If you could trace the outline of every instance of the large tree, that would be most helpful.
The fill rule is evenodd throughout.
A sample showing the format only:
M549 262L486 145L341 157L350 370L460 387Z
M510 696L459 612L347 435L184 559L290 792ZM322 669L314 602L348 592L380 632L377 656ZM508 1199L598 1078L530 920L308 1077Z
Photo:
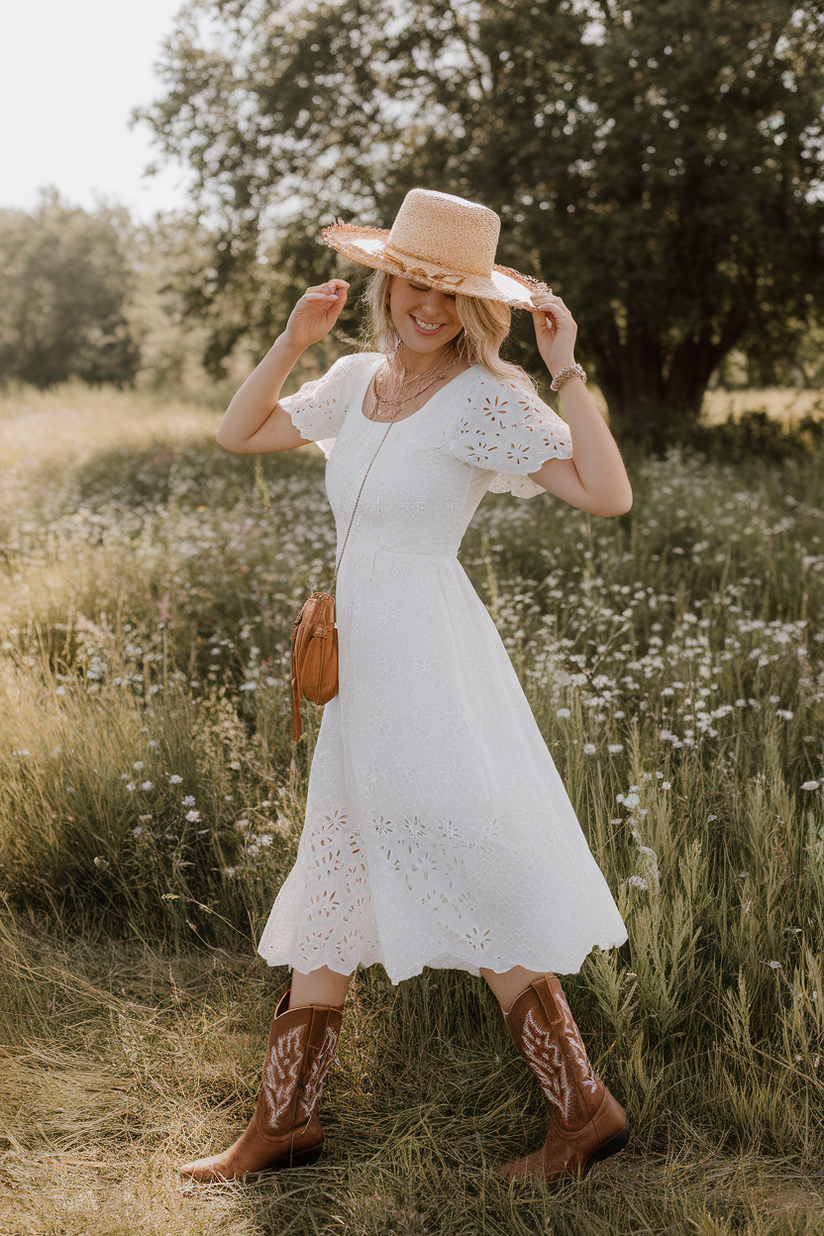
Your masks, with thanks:
M762 364L791 347L824 292L824 197L821 184L824 30L822 3L787 0L499 0L336 0L275 3L270 0L201 0L185 9L163 59L166 93L146 114L166 152L184 160L197 172L199 201L219 219L221 236L209 274L206 299L233 289L241 301L259 299L259 260L267 246L282 278L292 270L298 281L331 268L313 241L319 225L338 215L386 226L407 188L418 183L477 198L499 210L504 222L501 259L544 277L567 299L580 323L582 347L606 396L617 432L660 448L695 423L710 374L733 346L757 354Z
M132 273L121 243L122 217L110 218L105 211L94 215L61 202L55 191L46 191L35 211L0 210L0 276L4 293L0 302L0 377L15 377L43 388L73 376L92 382L131 383L139 363L139 349L123 311L132 281Z

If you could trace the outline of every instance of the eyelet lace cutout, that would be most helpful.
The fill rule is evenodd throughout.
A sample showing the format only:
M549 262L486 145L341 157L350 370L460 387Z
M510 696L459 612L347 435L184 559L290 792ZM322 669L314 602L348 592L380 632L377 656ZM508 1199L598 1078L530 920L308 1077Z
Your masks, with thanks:
M351 379L364 370L362 366L374 364L377 354L362 353L340 357L323 376L305 383L294 394L281 398L279 403L289 414L293 423L302 437L308 441L316 442L328 459L345 417L352 386Z
M451 444L455 456L482 469L498 473L489 488L491 492L510 492L519 497L530 497L545 491L528 477L550 459L572 457L572 439L568 425L534 393L512 382L500 380L479 370L477 379L464 394L463 406L452 427Z
M606 949L627 939L621 917L588 845L497 630L456 557L461 539L494 474L525 492L539 488L527 479L547 458L569 456L569 430L538 398L477 370L467 371L389 434L366 481L337 580L340 692L325 708L312 763L305 818L295 863L282 886L260 940L259 952L271 965L291 965L304 974L325 965L339 973L380 962L395 983L430 966L502 972L518 964L534 971L575 972L595 944ZM307 393L303 387L287 406L306 437L337 437L325 474L339 535L345 533L359 486L375 453L375 427L362 416L360 403L375 355L346 358Z

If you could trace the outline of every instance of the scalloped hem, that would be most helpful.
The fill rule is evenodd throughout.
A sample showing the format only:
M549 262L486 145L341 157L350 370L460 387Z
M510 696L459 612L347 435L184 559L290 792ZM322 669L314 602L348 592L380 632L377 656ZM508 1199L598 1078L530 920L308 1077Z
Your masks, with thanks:
M420 975L425 968L463 970L477 977L481 976L481 967L498 975L519 966L535 972L567 975L578 974L586 958L596 949L605 952L622 946L629 938L625 931L622 937L609 941L597 941L579 952L545 960L520 954L511 960L504 961L499 958L489 964L473 962L467 958L446 956L425 958L419 961L390 965L384 957L374 955L356 956L345 962L339 957L320 954L312 959L311 970L307 969L307 960L288 949L279 950L267 949L263 944L256 950L270 967L287 966L305 974L324 966L336 973L349 976L359 966L366 968L375 964L382 965L393 986L407 979Z

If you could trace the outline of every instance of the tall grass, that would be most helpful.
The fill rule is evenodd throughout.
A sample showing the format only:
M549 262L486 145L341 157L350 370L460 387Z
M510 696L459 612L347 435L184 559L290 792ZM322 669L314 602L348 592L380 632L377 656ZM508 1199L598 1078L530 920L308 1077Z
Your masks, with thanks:
M121 395L85 411L79 392L37 408L51 430L39 441L29 411L7 403L0 424L17 465L0 512L5 581L0 606L0 797L2 1130L6 1167L0 1230L12 1232L429 1233L816 1232L823 1222L818 1167L824 1147L822 900L824 877L824 471L819 460L721 467L684 454L630 465L637 499L630 517L599 521L551 500L485 499L465 542L461 558L500 629L589 838L629 925L632 961L596 954L565 985L593 1058L627 1108L636 1130L632 1150L576 1187L508 1189L488 1167L541 1142L543 1106L484 984L462 973L430 971L393 989L378 966L358 974L349 994L341 1050L323 1106L333 1154L320 1167L256 1186L179 1190L170 1166L179 1156L224 1144L246 1120L277 982L254 957L253 944L296 851L319 709L297 749L291 742L287 654L290 623L307 587L328 580L334 544L320 461L313 450L258 461L226 455L211 440L214 416L172 410L167 426L155 408Z

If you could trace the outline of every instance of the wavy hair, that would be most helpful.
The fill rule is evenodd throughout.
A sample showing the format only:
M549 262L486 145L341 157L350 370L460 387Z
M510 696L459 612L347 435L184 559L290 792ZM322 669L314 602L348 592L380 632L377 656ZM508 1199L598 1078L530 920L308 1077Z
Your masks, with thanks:
M532 391L536 390L535 383L523 368L500 357L499 350L509 333L511 322L511 309L502 302L458 294L455 298L456 311L464 329L453 342L457 358L471 365L479 365L496 377L513 382ZM367 318L362 335L364 345L370 350L391 354L395 349L398 337L389 309L389 298L392 274L376 269L368 280L362 298L367 310Z

